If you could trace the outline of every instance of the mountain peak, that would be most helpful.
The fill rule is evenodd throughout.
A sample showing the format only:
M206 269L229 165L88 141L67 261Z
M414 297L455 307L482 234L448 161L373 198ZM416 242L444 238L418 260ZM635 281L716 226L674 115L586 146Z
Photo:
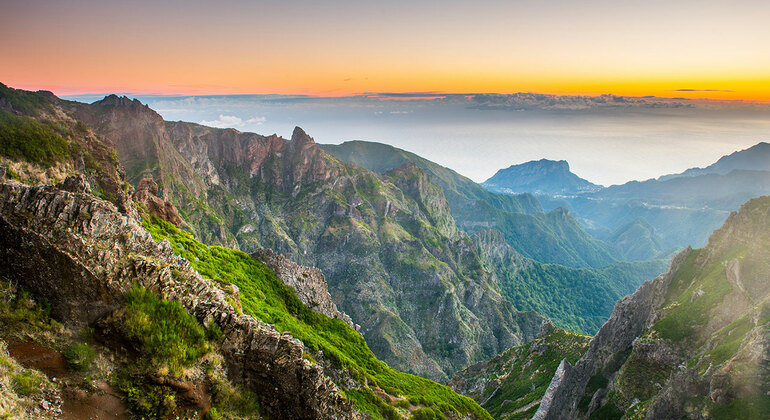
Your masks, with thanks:
M292 134L291 141L298 145L315 144L314 139L306 133L303 129L296 125Z
M126 96L120 96L120 97L115 94L106 95L102 100L94 102L94 105L102 105L119 107L130 108L137 108L141 107L145 108L149 108L148 106L143 104L137 99L132 99Z
M546 194L571 194L589 191L595 191L601 187L579 177L570 171L569 163L564 160L557 160L541 159L514 165L500 170L492 177L486 181L482 185L493 191L505 193L521 193L526 192Z

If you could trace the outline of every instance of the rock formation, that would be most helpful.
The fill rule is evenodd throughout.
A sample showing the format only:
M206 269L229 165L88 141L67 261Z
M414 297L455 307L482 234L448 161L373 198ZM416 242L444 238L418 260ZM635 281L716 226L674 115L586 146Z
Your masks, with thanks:
M218 346L226 361L230 379L243 384L260 396L263 408L273 418L354 418L358 416L350 403L341 396L335 384L325 376L321 367L303 359L303 344L289 335L279 333L271 326L249 316L240 315L225 300L225 293L191 269L188 262L174 254L166 242L156 243L137 221L118 212L113 205L83 192L85 185L79 180L68 180L63 184L70 192L56 186L31 187L12 181L0 184L0 259L6 262L0 266L0 275L19 283L38 295L50 299L54 316L68 322L88 323L106 315L121 305L123 295L135 282L179 302L200 321L214 321L224 332Z

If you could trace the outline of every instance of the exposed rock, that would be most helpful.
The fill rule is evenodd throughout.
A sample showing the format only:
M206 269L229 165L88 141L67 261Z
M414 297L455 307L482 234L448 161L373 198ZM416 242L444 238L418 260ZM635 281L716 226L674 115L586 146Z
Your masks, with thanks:
M654 316L653 310L659 309L671 280L692 249L688 247L673 259L667 272L655 279L652 283L646 282L633 294L623 299L616 304L611 316L591 341L587 352L573 368L566 360L563 360L545 394L536 414L533 418L539 420L573 418L578 416L577 407L591 376L603 370L611 364L615 355L628 350L638 336L650 326Z
M0 184L0 259L8 263L0 264L0 274L50 300L54 317L67 322L91 322L109 313L121 304L125 292L135 282L179 302L200 321L217 322L223 333L219 347L225 359L230 380L242 383L260 398L262 407L272 418L354 418L358 415L319 366L303 359L303 343L286 333L281 334L271 326L249 316L240 315L225 300L225 293L192 269L187 261L175 255L166 241L158 243L134 220L119 213L112 204L83 193L72 193L53 186L32 187L13 182Z
M306 267L298 265L268 249L261 248L250 255L270 268L283 283L295 290L300 300L310 308L331 318L340 319L358 331L361 327L354 324L348 315L338 310L329 293L324 275L319 269L312 267Z
M173 204L158 197L158 186L152 178L142 178L139 182L133 196L134 201L143 205L149 210L151 214L156 216L172 224L178 228L183 221L179 215L177 210Z

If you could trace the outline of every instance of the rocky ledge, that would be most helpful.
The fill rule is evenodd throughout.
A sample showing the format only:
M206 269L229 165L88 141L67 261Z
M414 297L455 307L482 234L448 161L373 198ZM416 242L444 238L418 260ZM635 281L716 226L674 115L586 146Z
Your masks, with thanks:
M261 407L272 418L360 418L351 403L343 398L334 382L325 375L321 367L303 358L304 345L287 333L281 334L271 326L249 316L239 314L225 299L225 293L190 267L187 261L175 255L167 242L156 243L136 220L119 212L112 204L86 193L88 187L83 178L66 180L67 191L57 186L29 186L13 181L0 183L0 261L0 274L51 302L53 317L67 323L93 323L121 306L126 291L135 283L179 302L202 323L215 322L223 333L217 345L226 362L229 380L243 384L261 398Z

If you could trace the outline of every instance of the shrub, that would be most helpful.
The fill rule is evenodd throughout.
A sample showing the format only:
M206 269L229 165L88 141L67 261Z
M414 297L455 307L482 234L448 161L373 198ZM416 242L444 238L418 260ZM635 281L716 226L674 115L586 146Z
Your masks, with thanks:
M42 391L41 387L43 381L39 374L30 370L26 370L13 376L12 379L14 391L20 395L26 396L38 394Z
M20 159L45 166L50 166L55 162L63 160L68 155L68 143L50 127L30 117L21 117L0 110L0 154L13 159Z
M204 331L195 318L188 314L178 302L159 298L153 293L135 284L126 295L126 311L121 327L126 337L139 343L143 352L157 364L168 367L172 371L194 364L198 359L209 351L209 346L205 340Z
M75 371L87 371L95 357L95 350L85 343L79 343L70 347L63 352L63 356L66 361L69 368Z

